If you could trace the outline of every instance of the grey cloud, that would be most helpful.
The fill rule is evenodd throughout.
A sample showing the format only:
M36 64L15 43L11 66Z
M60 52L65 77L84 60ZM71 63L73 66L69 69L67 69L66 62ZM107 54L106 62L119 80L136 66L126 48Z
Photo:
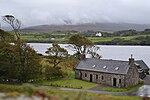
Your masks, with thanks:
M125 23L135 23L146 24L150 24L150 17L149 19L150 13L150 0L8 0L1 0L0 3L0 15L2 16L6 14L11 14L15 15L18 19L20 19L25 26L29 25L29 26L41 24L63 24L67 23L68 24L89 23L104 22ZM1 23L3 24L2 20Z

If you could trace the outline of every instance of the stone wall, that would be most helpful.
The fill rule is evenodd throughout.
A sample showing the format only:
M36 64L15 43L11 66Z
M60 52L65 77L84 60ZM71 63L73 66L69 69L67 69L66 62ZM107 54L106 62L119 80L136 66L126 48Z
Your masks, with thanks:
M139 82L139 73L137 68L135 64L130 64L132 65L128 65L130 66L126 76L125 79L125 87L133 86L138 84Z
M112 79L116 78L116 87L125 87L125 83L124 85L125 81L125 75L121 75L108 73L96 72L81 70L75 70L75 78L77 79L86 80L84 81L89 81L101 84L109 85L110 86L114 86L114 80Z

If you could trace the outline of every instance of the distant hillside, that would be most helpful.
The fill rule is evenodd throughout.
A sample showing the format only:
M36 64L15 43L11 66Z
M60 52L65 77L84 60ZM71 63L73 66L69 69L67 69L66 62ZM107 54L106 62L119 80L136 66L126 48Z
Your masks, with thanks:
M12 28L8 26L6 27L2 27L0 28L6 31L12 31Z
M95 24L88 24L72 25L43 25L35 26L24 28L23 27L22 31L27 32L45 32L60 31L82 31L80 32L85 31L91 30L96 31L101 31L112 32L122 30L134 29L138 31L141 31L147 28L150 28L150 25L146 25L134 24L127 24L123 23L125 24L120 23L122 24L110 23L97 23Z

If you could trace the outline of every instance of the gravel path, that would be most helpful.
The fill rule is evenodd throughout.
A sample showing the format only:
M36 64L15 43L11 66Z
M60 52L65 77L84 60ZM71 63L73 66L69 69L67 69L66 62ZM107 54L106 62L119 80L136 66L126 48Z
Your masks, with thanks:
M66 88L57 87L49 86L39 86L37 87L44 88L50 88L62 90L65 90L79 92L90 92L103 94L107 94L120 95L126 95L126 96L130 94L130 92L109 92L97 90L88 89L90 90L84 89L80 89ZM96 86L96 88L97 88L97 87Z

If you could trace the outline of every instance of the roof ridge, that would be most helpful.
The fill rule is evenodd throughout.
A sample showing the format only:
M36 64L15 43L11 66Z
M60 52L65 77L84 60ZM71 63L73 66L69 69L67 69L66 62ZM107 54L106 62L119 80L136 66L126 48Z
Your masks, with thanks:
M134 60L137 61L144 61L142 60Z
M91 58L85 58L85 60L88 59L93 59L97 60L110 61L114 61L123 62L127 62L129 61L122 60L110 59L103 59Z

